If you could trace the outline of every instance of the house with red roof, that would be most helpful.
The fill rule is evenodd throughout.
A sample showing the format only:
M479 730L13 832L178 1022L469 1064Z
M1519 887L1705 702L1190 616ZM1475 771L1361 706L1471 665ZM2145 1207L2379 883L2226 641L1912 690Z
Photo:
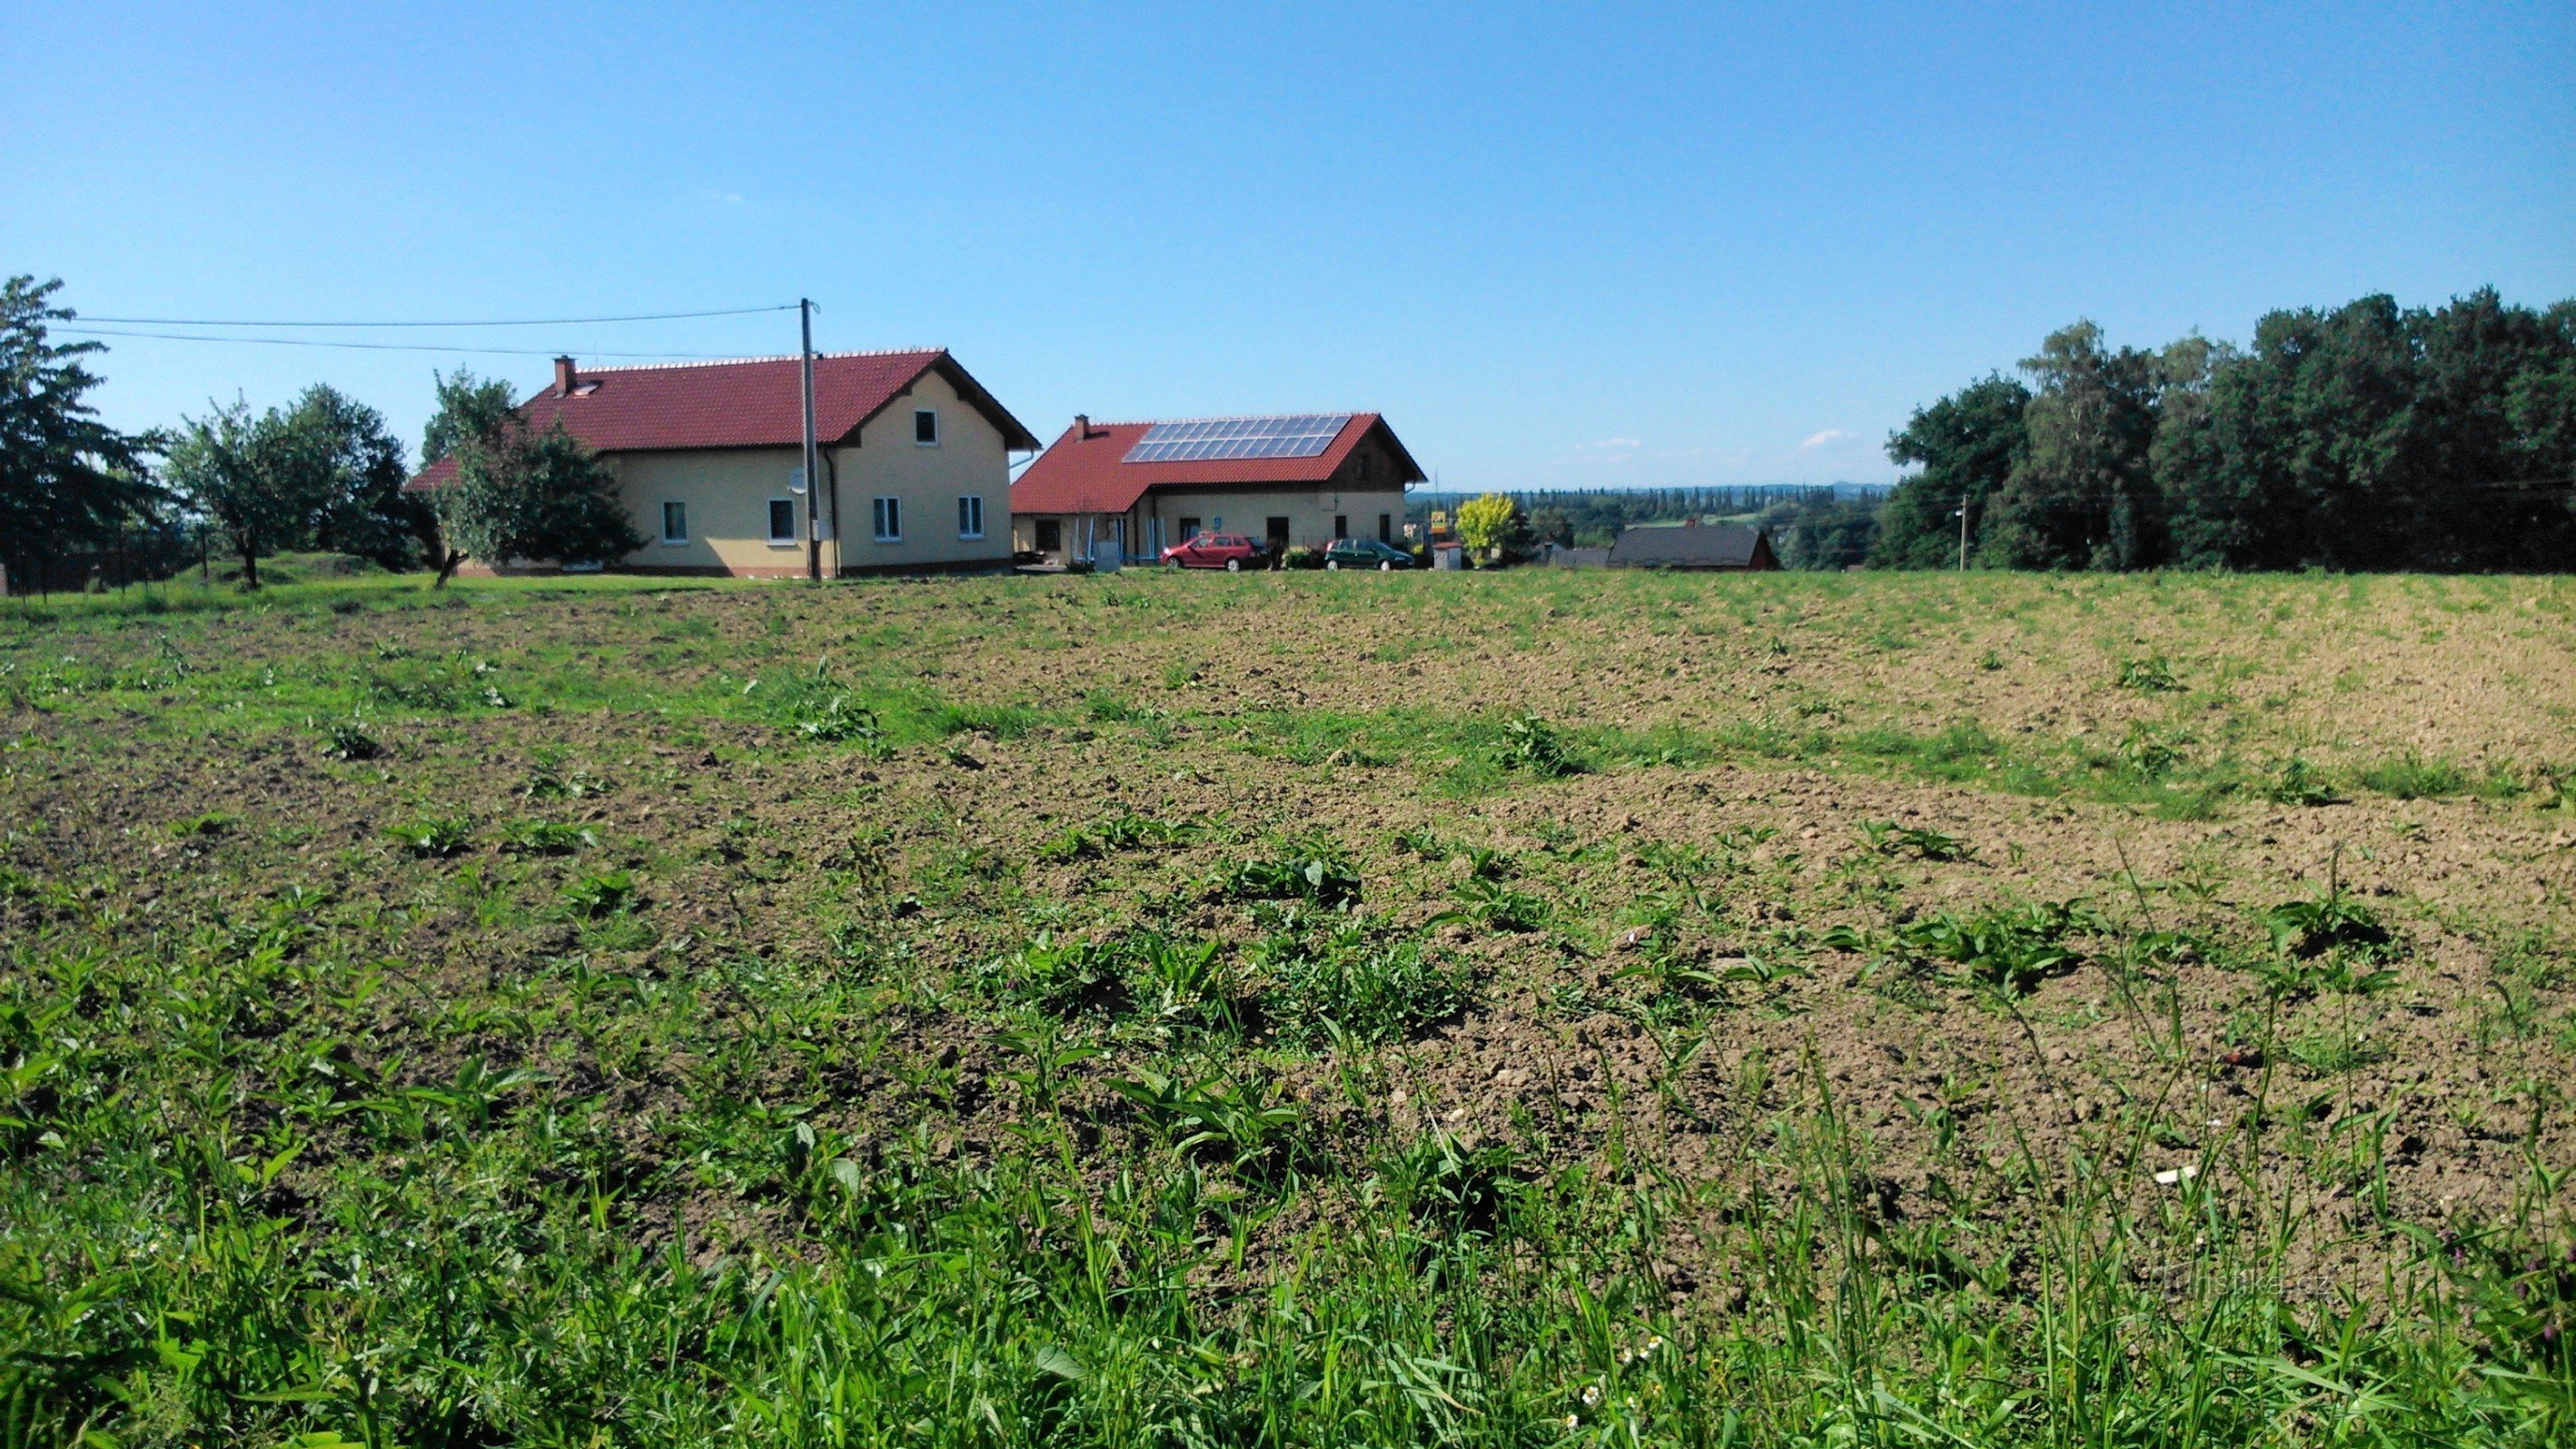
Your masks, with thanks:
M814 360L815 428L821 461L819 487L804 486L801 362L794 356L702 363L591 368L558 357L553 385L518 405L518 416L535 431L562 424L611 470L646 545L617 564L623 572L798 577L808 572L808 526L818 532L825 575L1007 568L1011 558L1009 455L1035 451L1039 442L943 349L817 354ZM406 487L432 490L456 475L452 457L425 468ZM481 567L546 567L546 561L481 561Z
M1404 488L1426 476L1378 413L1360 412L1097 423L1082 415L1022 473L1010 492L1015 545L1054 564L1110 556L1144 561L1202 531L1234 533L1267 540L1277 551L1293 546L1320 547L1339 537L1372 537L1395 543L1404 528Z

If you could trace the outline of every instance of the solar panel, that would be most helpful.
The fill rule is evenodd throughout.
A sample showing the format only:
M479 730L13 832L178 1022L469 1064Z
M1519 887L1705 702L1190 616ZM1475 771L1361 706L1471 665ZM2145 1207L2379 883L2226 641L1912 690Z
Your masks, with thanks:
M1351 414L1216 418L1153 424L1123 458L1126 463L1144 463L1231 459L1299 458L1320 456L1349 422Z

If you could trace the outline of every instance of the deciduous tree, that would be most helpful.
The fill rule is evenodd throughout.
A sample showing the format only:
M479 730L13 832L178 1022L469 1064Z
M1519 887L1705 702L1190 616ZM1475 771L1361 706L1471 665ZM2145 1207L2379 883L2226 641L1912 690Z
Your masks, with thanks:
M543 432L532 432L513 414L488 433L459 437L454 446L457 476L431 495L450 556L439 573L442 584L460 557L475 557L495 565L514 560L542 560L570 563L608 563L643 545L611 476L596 457L559 424Z
M1881 511L1879 529L1868 556L1872 566L1886 568L1946 568L1958 560L1962 528L1954 510L1966 508L1970 552L1982 541L1988 501L2018 463L2027 446L2025 415L2031 392L2017 380L1994 373L1914 413L1906 427L1891 435L1886 449L1892 461L1922 469L1899 483Z

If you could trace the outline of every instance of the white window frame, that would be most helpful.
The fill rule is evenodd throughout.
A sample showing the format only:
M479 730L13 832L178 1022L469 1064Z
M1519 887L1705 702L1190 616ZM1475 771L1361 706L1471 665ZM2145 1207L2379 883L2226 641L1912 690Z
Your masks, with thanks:
M801 540L796 536L795 528L797 511L796 501L793 497L767 499L770 535L767 541L769 546L775 548L795 547ZM777 507L783 503L788 507L789 532L783 536L776 533Z
M903 542L901 498L893 496L879 496L871 499L871 522L874 541L878 543L899 543Z
M690 543L686 513L686 504L684 500L663 500L661 504L661 532L660 543L667 547L683 547ZM676 509L680 528L676 534L672 530L672 523Z
M940 446L942 438L939 411L933 407L917 407L914 411L914 442L917 447L936 448ZM920 437L921 421L925 417L929 418L931 436L927 439Z
M981 495L959 495L958 499L959 511L959 539L964 540L980 540L985 537L983 499Z

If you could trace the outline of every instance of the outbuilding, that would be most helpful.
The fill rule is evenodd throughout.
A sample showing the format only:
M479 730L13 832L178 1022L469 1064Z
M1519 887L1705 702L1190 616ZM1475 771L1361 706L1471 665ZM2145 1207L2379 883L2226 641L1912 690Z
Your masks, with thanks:
M1605 560L1608 567L1710 570L1776 570L1780 567L1765 530L1741 525L1708 525L1692 522L1677 526L1647 526L1626 528L1614 540Z
M1201 531L1234 533L1264 540L1277 552L1295 546L1321 547L1338 538L1365 537L1396 543L1405 527L1404 488L1426 477L1378 413L1360 412L1097 423L1081 414L1011 487L1014 542L1021 554L1052 565L1109 557L1147 561Z

